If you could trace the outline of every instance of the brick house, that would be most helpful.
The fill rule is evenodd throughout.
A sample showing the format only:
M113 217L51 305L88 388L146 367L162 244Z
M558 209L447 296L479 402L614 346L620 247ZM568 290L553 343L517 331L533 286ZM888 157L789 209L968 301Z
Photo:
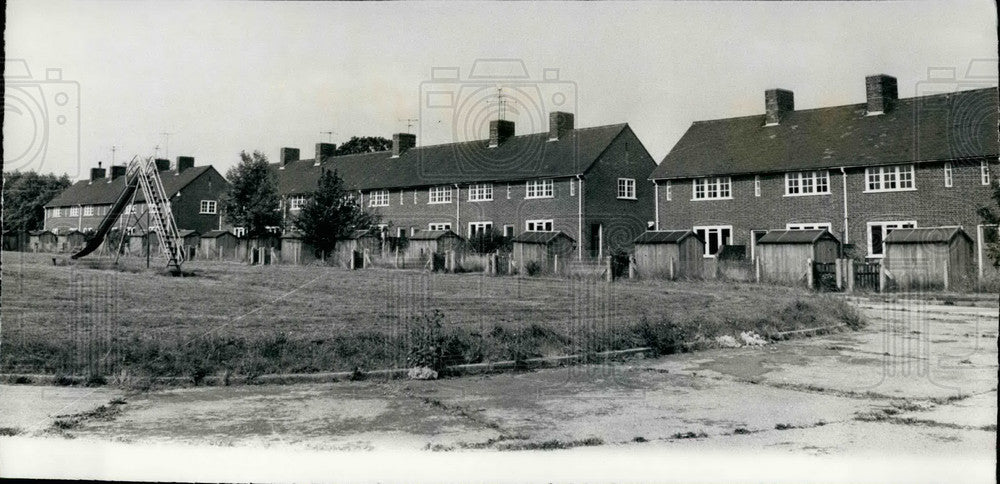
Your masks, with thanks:
M202 233L221 228L220 198L228 188L228 181L210 165L194 167L194 157L180 156L172 168L169 160L161 159L156 160L163 186L171 201L171 207L179 230L192 230ZM110 166L110 175L99 165L91 169L89 179L79 181L69 187L45 206L44 229L60 233L75 230L88 232L97 228L125 187L126 166ZM140 189L135 196L136 203L122 214L117 223L124 227L132 213L139 215L146 213L143 194ZM141 217L134 225L140 231L146 231L146 217Z
M324 170L336 170L366 209L377 211L382 217L385 233L390 237L407 237L422 230L451 230L464 237L490 230L510 238L527 231L563 231L575 239L581 249L576 257L600 257L612 250L626 247L652 223L654 208L653 184L646 182L656 163L627 124L575 129L573 114L552 112L549 132L516 135L512 121L496 120L490 123L490 139L417 147L415 134L394 134L392 151L330 157L335 145L318 143L314 159L299 159L299 149L282 148L279 162L271 165L277 175L286 221L298 210Z
M658 230L694 230L705 238L706 257L712 257L722 245L745 245L747 257L755 258L755 242L767 229L829 229L856 254L875 259L883 257L883 241L890 229L906 227L962 226L972 235L980 222L976 208L992 203L990 182L996 171L998 153L997 124L998 97L996 88L972 90L902 99L897 96L896 79L885 74L866 77L867 103L795 111L793 92L776 88L765 92L765 114L694 122L652 174L657 195L656 226Z

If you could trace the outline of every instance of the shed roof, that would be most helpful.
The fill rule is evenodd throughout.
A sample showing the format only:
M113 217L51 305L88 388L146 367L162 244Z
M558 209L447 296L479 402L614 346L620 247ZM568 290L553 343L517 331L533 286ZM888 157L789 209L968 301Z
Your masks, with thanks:
M815 230L770 230L757 241L757 244L811 244L823 239L831 239L839 242L835 236L825 229L819 229Z
M39 236L45 234L55 235L52 231L48 230L33 230L28 232L30 236Z
M661 231L647 231L639 235L633 242L637 244L675 243L679 243L687 237L692 236L698 239L697 234L689 230L665 230Z
M885 243L890 244L936 243L949 243L957 237L964 237L971 242L971 238L961 227L935 227L931 228L892 229L885 239Z
M61 207L83 205L94 205L113 204L125 189L126 176L120 176L109 182L106 178L91 182L87 180L78 181L66 189L50 202L44 207ZM165 192L171 197L209 170L215 170L211 165L189 167L176 176L172 170L163 170L159 172ZM138 202L144 202L144 196L141 190L138 190L134 199Z
M202 234L202 238L216 238L226 234L233 235L227 230L212 230Z
M898 100L891 111L878 115L867 115L867 103L793 111L784 115L779 125L764 127L764 114L694 122L653 172L650 179L688 178L715 175L731 175L880 165L986 157L995 158L1000 152L1000 143L996 134L998 122L998 95L996 87L902 99Z
M446 236L451 236L461 238L451 230L429 230L427 231L420 231L414 234L409 237L410 240L436 240Z
M186 229L182 230L178 230L178 235L182 238L186 238L190 236L195 235L200 236L200 233L194 230Z
M528 232L524 232L513 239L513 242L524 243L547 244L559 237L564 237L573 242L575 242L573 238L561 231L532 231Z

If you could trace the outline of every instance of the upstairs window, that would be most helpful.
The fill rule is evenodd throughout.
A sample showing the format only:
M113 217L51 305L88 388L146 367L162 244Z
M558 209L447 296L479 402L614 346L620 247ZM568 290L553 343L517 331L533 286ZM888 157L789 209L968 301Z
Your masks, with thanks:
M214 200L201 200L200 203L199 214L217 214L217 202Z
M484 183L482 184L473 184L468 187L468 201L472 202L483 201L493 201L493 185L490 183Z
M878 167L866 168L866 192L908 191L916 189L914 181L914 165L904 165L902 166Z
M448 186L438 186L436 187L431 187L429 191L429 204L436 204L451 203L452 199L452 188Z
M69 212L69 216L79 216L80 214L80 210L78 206L74 207L70 207Z
M786 224L786 230L827 230L832 232L832 224L827 222L822 222L818 223L790 223Z
M990 176L989 165L987 161L981 161L980 167L981 173L981 185L990 185Z
M93 216L94 214L94 206L92 205L86 205L88 206L84 206L83 213L84 216Z
M953 187L953 170L952 165L949 161L944 164L944 183L945 187Z
M301 209L305 204L306 200L306 196L302 195L296 195L289 197L289 210L294 211L302 210ZM352 199L354 197L348 196Z
M381 207L389 205L389 190L376 190L369 193L369 207Z
M668 202L672 200L672 185L670 180L666 181L664 186L665 188L665 198Z
M636 200L636 192L635 179L627 178L618 178L617 183L617 198L622 199L627 199Z
M786 185L786 196L813 195L830 194L829 177L829 171L807 171L805 172L786 173L785 177ZM759 188L759 179L756 186Z
M533 180L526 182L526 199L547 198L552 198L554 195L554 185L553 180L549 179L547 180Z
M708 178L701 178L693 180L693 200L731 199L731 177L710 177Z
M760 179L759 175L755 175L754 180L754 196L756 197L760 197L761 195L761 186Z

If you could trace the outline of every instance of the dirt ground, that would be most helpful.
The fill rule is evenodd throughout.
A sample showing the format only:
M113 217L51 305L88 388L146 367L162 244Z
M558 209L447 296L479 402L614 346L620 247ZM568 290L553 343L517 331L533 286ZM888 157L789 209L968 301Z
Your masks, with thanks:
M882 456L909 459L961 458L965 474L993 476L996 449L998 308L931 304L918 301L886 302L855 299L872 323L864 330L743 348L713 350L651 359L429 381L370 381L324 384L188 388L140 394L120 394L104 389L0 386L0 426L19 430L19 436L0 438L0 458L6 443L71 436L77 442L206 445L226 447L354 451L385 450L451 454L503 450L562 449L555 452L627 451L668 455L721 452L731 455L762 451L784 455L856 458ZM71 429L54 429L57 414L80 413L118 397L125 398L115 414L81 418ZM28 398L39 405L23 405Z

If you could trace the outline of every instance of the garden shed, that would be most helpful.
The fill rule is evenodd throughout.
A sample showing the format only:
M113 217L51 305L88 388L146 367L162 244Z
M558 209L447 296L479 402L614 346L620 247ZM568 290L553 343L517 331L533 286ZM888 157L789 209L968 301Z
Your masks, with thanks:
M808 279L808 275L812 269L809 264L809 260L821 263L835 263L840 253L840 241L827 230L770 230L756 242L757 269L761 281L785 283L799 283Z
M572 259L576 246L575 240L560 230L551 232L524 232L513 239L513 249L512 254L519 274L548 273L561 273L566 271L568 264Z
M272 259L280 248L281 239L276 233L269 232L267 233L250 237L238 238L236 246L236 259L242 261L255 265L264 265L273 263Z
M367 250L370 257L374 257L380 253L381 244L378 237L369 230L355 230L350 235L345 238L338 240L334 252L334 257L337 265L346 268L363 268L365 264L363 256Z
M237 237L228 230L213 230L207 232L200 237L200 253L202 258L218 259L218 260L235 258L235 254L237 243Z
M27 235L25 232L12 230L4 230L2 236L2 249L5 251L20 251L27 242Z
M182 246L184 247L184 256L185 260L193 260L197 255L201 237L200 233L194 230L179 230L178 234L182 242Z
M46 230L38 230L29 232L29 246L32 251L37 252L49 252L54 251L57 245L57 237L53 232Z
M87 236L84 232L74 229L62 234L58 234L57 238L58 250L61 252L74 252L81 248L86 244Z
M935 288L954 289L971 280L973 273L973 240L961 227L939 227L931 228L893 229L884 240L885 247L883 263L897 289L912 289Z
M634 255L636 275L640 278L697 278L702 276L704 268L704 242L691 230L666 230L664 231L646 231L634 240Z
M444 254L449 251L454 251L458 260L465 246L464 239L450 230L430 230L417 232L409 237L404 258L407 264L416 263L425 264L430 259L432 254L437 254L440 259L440 267L444 267ZM433 268L439 268L436 263Z
M282 235L281 240L281 262L288 264L307 264L315 261L321 259L317 254L315 249L309 244L302 240L302 233L298 231L289 231Z

